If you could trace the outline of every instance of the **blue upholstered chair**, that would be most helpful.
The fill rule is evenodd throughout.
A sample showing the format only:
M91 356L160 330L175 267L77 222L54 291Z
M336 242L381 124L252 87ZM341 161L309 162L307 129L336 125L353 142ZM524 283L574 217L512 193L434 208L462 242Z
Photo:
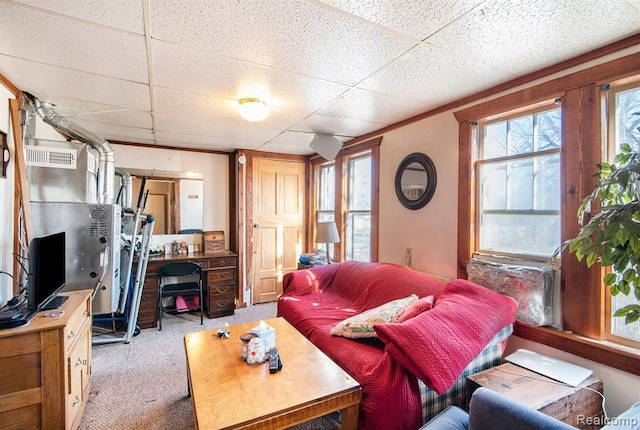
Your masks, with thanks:
M480 387L474 393L471 399L468 414L460 408L453 406L448 407L422 427L421 430L511 430L515 429L522 430L570 430L575 428L486 388ZM611 430L616 429L623 430L640 430L640 402L634 405L628 410L614 419L602 429Z

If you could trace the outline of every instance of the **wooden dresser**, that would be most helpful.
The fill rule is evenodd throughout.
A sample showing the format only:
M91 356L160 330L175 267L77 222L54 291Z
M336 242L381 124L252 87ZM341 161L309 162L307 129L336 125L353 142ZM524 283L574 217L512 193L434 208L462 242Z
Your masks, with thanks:
M200 264L203 269L204 304L206 316L210 318L224 316L233 314L235 310L235 302L237 286L237 254L230 251L221 251L213 253L176 254L150 256L148 264L138 318L138 325L142 328L151 328L157 326L158 316L158 271L165 264L178 261L192 261Z
M91 289L71 292L64 292L69 298L61 307L65 315L55 318L45 316L46 311L36 314L30 322L21 327L0 330L0 429L76 429L80 422L90 390L91 382Z

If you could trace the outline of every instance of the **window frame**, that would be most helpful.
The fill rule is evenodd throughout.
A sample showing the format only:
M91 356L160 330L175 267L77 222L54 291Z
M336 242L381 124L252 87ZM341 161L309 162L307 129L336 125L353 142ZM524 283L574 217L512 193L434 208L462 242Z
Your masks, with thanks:
M616 102L616 94L635 89L640 91L640 75L610 83L604 88L602 97L604 122L606 126L604 133L607 143L603 152L604 156L608 162L612 162L616 155L618 150L617 144L616 113L617 109ZM604 336L606 339L619 344L640 349L640 341L635 340L612 333L613 325L612 319L613 307L613 297L610 293L610 288L607 286L605 297L605 309Z
M601 86L606 83L638 74L638 63L640 55L636 53L547 81L533 86L485 101L453 113L459 123L458 210L458 277L466 278L466 264L477 247L477 237L475 233L475 179L472 168L475 161L477 142L473 137L472 129L474 121L536 104L544 104L549 100L562 98L562 134L563 146L561 160L561 192L562 206L561 223L562 241L575 236L579 229L576 213L582 199L594 189L598 164L603 158L602 141ZM640 376L640 350L604 340L604 329L605 289L602 283L602 268L595 264L589 269L572 255L563 254L561 278L564 331L546 327L534 327L516 323L515 334L520 337L547 345Z
M345 250L344 241L346 229L346 203L348 184L347 163L352 159L360 157L368 153L371 158L371 229L370 262L378 262L379 212L379 185L380 145L382 140L381 136L367 141L343 147L333 161L328 161L318 156L310 158L311 168L310 188L313 194L310 199L311 211L314 215L310 220L307 248L312 249L314 245L316 217L319 212L318 207L318 174L321 167L333 163L335 175L335 207L334 218L341 238L341 242L334 244L334 253L333 258L335 262L345 261Z
M352 173L353 163L362 160L368 159L371 168L373 164L371 152L367 150L363 152L349 156L344 158L344 170L348 173L344 176L345 184L344 205L342 213L344 228L344 256L345 260L351 259L355 253L353 243L350 243L350 238L348 234L349 226L349 221L350 215L367 215L371 216L373 202L369 201L369 209L351 209L349 206L349 201L351 197L353 175ZM371 232L369 232L369 247L371 250ZM356 234L352 226L352 235ZM369 252L369 263L371 256L371 252ZM373 179L373 173L370 178ZM372 193L370 195L372 200Z
M506 122L526 116L554 110L561 110L556 100L550 100L543 104L538 104L532 107L525 107L499 115L493 115L489 118L483 118L477 121L473 125L474 140L478 142L475 155L474 171L476 188L475 193L475 212L476 216L475 223L476 229L474 233L477 239L476 253L492 254L523 261L539 260L543 261L550 256L502 251L483 249L480 243L482 227L481 223L482 211L481 193L480 171L482 166L498 163L528 159L534 160L539 157L555 154L561 154L562 144L559 148L542 150L534 150L527 153L501 156L490 158L480 158L483 147L483 128L499 122ZM530 210L492 210L496 213L519 213L556 214L560 215L560 211L534 209Z

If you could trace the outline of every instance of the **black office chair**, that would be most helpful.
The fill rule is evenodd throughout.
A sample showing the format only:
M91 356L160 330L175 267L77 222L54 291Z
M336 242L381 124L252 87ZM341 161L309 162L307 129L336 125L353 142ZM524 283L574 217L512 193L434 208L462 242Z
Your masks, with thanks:
M203 323L203 299L202 276L202 269L200 265L194 262L175 262L164 265L158 272L159 284L158 310L159 322L159 330L162 330L162 320L164 308L163 303L163 298L167 297L188 296L198 296L199 300L197 308L200 312L201 326ZM189 276L190 278L182 281L176 278L183 278ZM167 278L173 278L172 283L167 283ZM197 276L197 280L193 279Z
M202 234L204 230L200 229L182 229L184 230L179 230L179 234Z

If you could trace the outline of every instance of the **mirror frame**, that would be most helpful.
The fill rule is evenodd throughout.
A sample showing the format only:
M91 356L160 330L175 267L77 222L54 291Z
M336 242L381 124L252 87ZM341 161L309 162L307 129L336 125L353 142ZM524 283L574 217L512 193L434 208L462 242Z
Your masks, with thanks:
M408 155L401 162L397 169L395 177L395 189L399 202L406 208L412 210L417 210L422 208L427 205L432 198L435 192L437 183L437 178L436 169L434 164L430 157L425 154L416 152ZM427 176L427 183L424 191L420 197L415 200L411 200L406 197L402 190L402 177L404 172L411 163L418 163L424 168Z

